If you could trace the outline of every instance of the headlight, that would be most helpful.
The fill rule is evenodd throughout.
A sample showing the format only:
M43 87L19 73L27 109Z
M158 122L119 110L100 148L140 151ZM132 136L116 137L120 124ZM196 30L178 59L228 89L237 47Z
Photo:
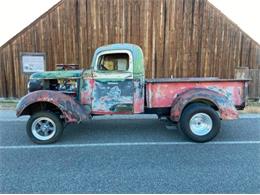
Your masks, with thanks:
M39 90L42 90L43 88L42 80L31 79L31 81L30 79L27 85L28 91L31 92Z

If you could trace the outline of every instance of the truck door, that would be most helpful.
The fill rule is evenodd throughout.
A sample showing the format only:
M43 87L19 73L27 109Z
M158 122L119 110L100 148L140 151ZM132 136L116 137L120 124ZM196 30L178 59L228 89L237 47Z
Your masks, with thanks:
M94 85L92 99L92 114L129 114L133 113L133 60L131 52L127 50L114 50L112 51L107 51L99 53L97 56L93 73Z

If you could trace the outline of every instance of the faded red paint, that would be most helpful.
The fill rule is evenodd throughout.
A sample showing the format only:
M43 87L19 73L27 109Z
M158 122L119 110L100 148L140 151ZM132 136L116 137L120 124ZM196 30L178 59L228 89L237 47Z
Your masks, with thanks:
M140 99L142 98L137 98L135 99L134 100L134 113L138 114L139 113L143 113L144 111L144 100L143 102L144 98Z
M83 86L81 90L80 96L81 104L86 105L91 105L92 103L92 94L94 86L94 82L96 82L92 79L84 79L83 82Z
M36 91L28 94L22 98L17 106L17 112L16 114L18 117L25 114L24 112L28 106L29 106L35 103L46 102L50 103L58 107L61 111L66 122L70 123L73 122L78 122L89 119L89 113L86 112L84 108L71 97L60 92L56 91L44 90L39 90L41 91Z
M210 102L218 108L220 115L221 118L226 120L237 119L239 115L236 109L231 101L224 95L214 91L204 88L195 88L183 92L183 93L179 94L178 97L173 100L171 108L171 120L178 122L182 113L184 109L189 103L201 101L202 100Z
M144 85L141 81L137 80L138 81L134 81L134 113L143 113L144 111L144 90L143 85Z
M239 106L244 104L244 88L245 82L235 81L225 81L219 80L217 83L216 81L212 82L208 81L204 82L177 82L172 82L148 83L146 84L147 100L147 106L150 108L156 108L171 107L173 101L177 96L177 95L182 93L187 90L190 90L194 88L203 88L211 90L223 95L227 97L235 106Z

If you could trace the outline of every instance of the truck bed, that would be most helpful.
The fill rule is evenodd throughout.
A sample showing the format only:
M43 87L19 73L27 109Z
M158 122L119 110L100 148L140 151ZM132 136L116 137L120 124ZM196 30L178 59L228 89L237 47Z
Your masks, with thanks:
M185 78L162 78L150 79L146 79L146 83L163 83L182 82L230 82L228 81L234 82L239 81L237 82L243 81L241 82L248 81L250 80L246 79L221 79L217 77L203 77L205 78L199 77L189 77Z
M224 95L230 99L235 106L239 109L243 109L245 106L246 99L248 91L248 80L236 79L221 79L214 77L210 77L206 78L164 78L150 79L146 79L146 103L148 108L160 108L171 107L172 102L176 98L178 94L180 94L189 89L198 88L206 88L215 91Z

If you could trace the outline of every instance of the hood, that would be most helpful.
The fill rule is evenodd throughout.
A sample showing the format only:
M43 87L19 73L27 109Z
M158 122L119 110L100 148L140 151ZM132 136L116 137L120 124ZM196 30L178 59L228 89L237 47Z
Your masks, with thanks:
M81 77L83 70L71 70L69 71L49 71L37 73L32 74L30 77L30 79L60 79L67 78L76 79Z

